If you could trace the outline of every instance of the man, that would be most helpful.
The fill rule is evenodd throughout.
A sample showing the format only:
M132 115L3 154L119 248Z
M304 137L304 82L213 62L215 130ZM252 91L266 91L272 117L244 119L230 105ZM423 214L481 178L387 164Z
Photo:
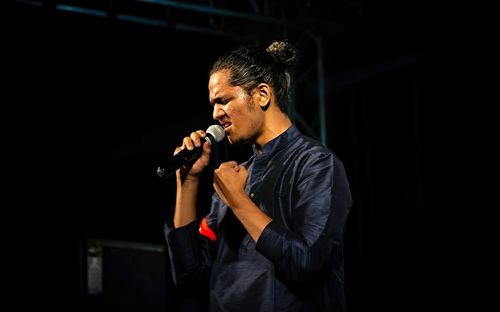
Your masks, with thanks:
M221 58L212 66L209 82L209 99L213 107L213 118L221 123L231 144L253 143L254 155L245 163L240 165L233 161L223 163L214 172L214 194L210 213L199 225L196 221L196 201L200 177L209 160L210 146L204 142L202 155L192 166L180 168L177 173L177 192L173 226L165 226L165 233L171 257L173 275L175 283L195 281L199 275L211 269L210 306L213 311L345 311L343 265L343 237L346 220L352 201L344 168L340 160L329 150L316 141L301 135L285 113L290 93L290 69L296 64L297 52L288 42L273 42L267 49L240 48ZM183 143L175 152L201 146L205 131L199 130L183 139Z

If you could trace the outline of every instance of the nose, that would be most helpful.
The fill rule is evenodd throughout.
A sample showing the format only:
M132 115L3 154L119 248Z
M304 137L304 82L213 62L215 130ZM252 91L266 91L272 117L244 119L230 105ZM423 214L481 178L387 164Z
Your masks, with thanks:
M215 104L213 107L213 118L214 120L218 120L222 119L222 117L226 115L226 114L224 110L224 105L219 104Z

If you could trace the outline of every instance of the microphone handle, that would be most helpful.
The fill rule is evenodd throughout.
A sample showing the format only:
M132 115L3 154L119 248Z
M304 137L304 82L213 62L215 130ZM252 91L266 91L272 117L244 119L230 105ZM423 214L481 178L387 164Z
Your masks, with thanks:
M171 160L164 165L157 168L157 175L162 178L167 178L171 176L178 169L184 165L189 165L193 163L202 155L203 151L203 147L196 147L192 150L184 149L177 154L173 156Z
M205 137L203 143L200 147L196 147L192 150L185 149L181 151L177 154L172 157L166 164L158 167L157 170L157 175L161 178L167 178L171 176L179 168L184 165L189 165L193 163L202 155L203 151L203 147L204 141L208 142L211 145L217 142L212 134L208 132Z
M174 170L176 170L182 166L185 165L189 165L193 163L200 157L203 152L203 148L201 147L196 147L192 150L183 149L185 150L183 150L173 157L173 161L175 168Z

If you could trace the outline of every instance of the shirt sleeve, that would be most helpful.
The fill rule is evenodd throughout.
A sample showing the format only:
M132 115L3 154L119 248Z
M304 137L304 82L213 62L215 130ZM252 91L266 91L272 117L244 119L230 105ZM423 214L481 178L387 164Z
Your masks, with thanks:
M293 190L295 197L293 212L292 227L288 227L273 221L266 226L256 244L256 249L273 263L276 269L291 279L301 281L311 278L327 265L336 265L330 261L336 257L342 262L343 234L348 212L352 204L352 200L344 168L341 162L332 154L323 154L309 157L304 167L299 171L300 176Z
M171 265L171 269L174 283L177 285L189 282L197 282L207 274L208 274L212 266L216 247L214 243L210 241L199 232L199 225L196 220L184 226L176 228L170 228L166 223L164 227L164 232L168 248ZM217 200L214 196L212 203L212 212L207 216L207 220L212 220L216 218L214 208ZM209 221L208 225L213 229L214 223Z

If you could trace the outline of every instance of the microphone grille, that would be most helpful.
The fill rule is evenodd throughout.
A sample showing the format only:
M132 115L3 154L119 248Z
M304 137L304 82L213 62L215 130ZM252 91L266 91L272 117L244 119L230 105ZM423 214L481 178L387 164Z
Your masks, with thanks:
M211 134L215 140L215 142L214 143L222 141L224 139L225 135L224 129L219 125L212 125L210 126L209 126L206 132L209 134Z

